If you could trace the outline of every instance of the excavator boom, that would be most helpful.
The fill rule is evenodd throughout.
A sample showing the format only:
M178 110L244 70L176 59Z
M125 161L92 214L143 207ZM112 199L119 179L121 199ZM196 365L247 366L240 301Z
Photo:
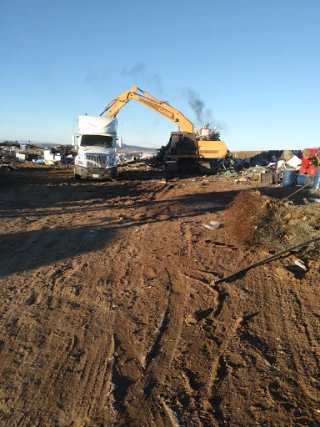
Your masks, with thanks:
M227 152L226 144L222 141L218 140L211 141L207 139L209 130L207 127L201 128L202 132L207 140L198 140L194 132L194 124L188 119L178 110L167 103L159 100L147 92L142 90L135 86L121 94L107 105L101 115L102 116L105 112L107 117L115 117L122 108L132 99L148 107L158 113L174 122L179 128L179 132L172 132L169 142L166 148L166 160L181 164L185 161L189 168L189 162L201 162L205 160L209 161L213 159L222 158L226 156Z
M179 111L175 108L171 106L167 103L159 100L147 92L140 89L136 86L126 91L121 94L107 105L105 109L101 114L102 116L105 112L107 117L115 117L123 106L124 106L132 99L136 100L136 101L145 105L154 111L155 111L174 122L183 132L194 133L194 128L193 123L189 120Z

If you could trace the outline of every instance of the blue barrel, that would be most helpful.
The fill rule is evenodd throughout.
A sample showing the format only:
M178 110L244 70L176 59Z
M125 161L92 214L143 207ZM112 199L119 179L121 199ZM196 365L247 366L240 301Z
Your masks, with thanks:
M285 187L290 187L294 186L296 177L296 170L292 169L287 169L283 171L282 178L282 186Z
M316 174L314 178L313 187L311 188L316 189L320 189L320 169L318 169Z
M301 174L297 176L297 185L301 185L303 186L308 184L314 181L314 177L313 175Z

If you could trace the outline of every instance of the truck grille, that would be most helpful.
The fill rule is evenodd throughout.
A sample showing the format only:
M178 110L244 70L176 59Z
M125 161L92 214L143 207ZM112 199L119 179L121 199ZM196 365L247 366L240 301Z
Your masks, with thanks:
M105 168L108 164L108 158L106 155L90 154L86 154L86 166L89 168Z

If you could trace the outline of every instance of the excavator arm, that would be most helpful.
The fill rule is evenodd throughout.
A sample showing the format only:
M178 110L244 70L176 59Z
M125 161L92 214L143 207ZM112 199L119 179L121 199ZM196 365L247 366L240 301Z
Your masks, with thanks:
M194 128L193 123L189 120L179 111L165 102L159 100L147 92L140 89L136 86L126 91L121 94L107 105L104 111L100 115L102 116L105 112L107 117L116 117L121 108L122 108L132 99L136 100L137 102L141 103L160 114L174 122L183 132L194 133Z

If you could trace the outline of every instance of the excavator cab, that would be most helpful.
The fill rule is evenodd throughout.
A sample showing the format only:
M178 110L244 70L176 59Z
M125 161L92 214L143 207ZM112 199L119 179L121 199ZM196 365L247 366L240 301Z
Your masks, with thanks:
M168 150L168 154L174 156L197 156L198 154L197 143L195 138L193 134L190 134L186 132L172 132L170 138Z

